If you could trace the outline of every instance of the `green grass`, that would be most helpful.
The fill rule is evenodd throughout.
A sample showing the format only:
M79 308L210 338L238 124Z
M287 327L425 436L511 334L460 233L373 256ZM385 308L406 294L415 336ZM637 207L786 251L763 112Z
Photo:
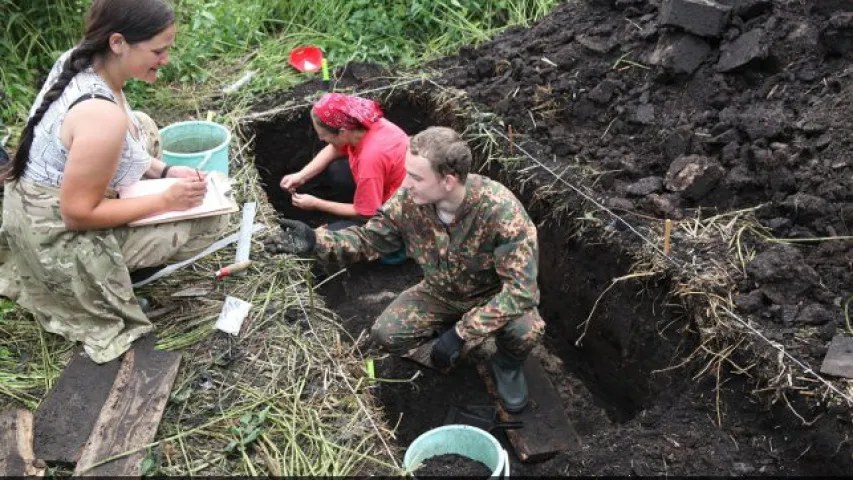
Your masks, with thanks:
M12 302L0 298L0 406L5 406L9 400L16 401L32 409L36 407L44 394L51 386L60 373L73 345L57 336L47 333L30 317L17 310Z
M154 87L133 81L126 89L136 108L191 110L252 70L257 73L237 95L251 98L304 81L305 77L287 64L287 54L295 46L313 44L322 47L331 70L351 61L393 63L412 68L427 60L454 53L460 46L484 41L510 25L526 25L548 13L558 0L326 0L321 2L300 0L174 0L178 21L178 37L170 65L163 69L160 81ZM90 0L0 0L0 11L10 12L0 35L0 58L5 59L0 74L0 122L12 130L10 144L15 142L43 78L59 54L73 45L82 35L83 16Z

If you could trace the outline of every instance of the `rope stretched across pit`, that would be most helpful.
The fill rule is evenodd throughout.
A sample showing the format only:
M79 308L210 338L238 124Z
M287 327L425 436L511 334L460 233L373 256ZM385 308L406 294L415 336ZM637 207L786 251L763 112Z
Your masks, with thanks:
M655 251L671 262L684 273L689 273L684 265L665 253L656 245L638 231L624 219L580 189L555 173L552 169L536 158L515 142L514 147L559 181L624 224L635 234ZM767 338L758 330L753 327L746 321L726 307L720 307L733 319L741 324L772 347L779 351L802 369L805 374L810 375L847 401L849 405L853 405L853 398L841 391L825 379L815 373L811 367L794 357L781 346ZM511 141L502 131L492 128L492 132L506 140Z
M640 232L626 220L599 202L586 192L563 178L552 169L509 138L505 133L490 126L490 131L510 143L528 158L560 182L574 191L588 201L609 214L616 220L620 222L652 249L676 267L683 273L689 273L685 263L679 261L666 253L657 245ZM853 398L843 392L819 375L810 367L787 352L784 348L765 337L762 333L725 306L721 308L732 318L786 357L803 370L804 373L813 377L844 399L853 406ZM439 89L444 90L447 89L430 78L422 77L378 88L354 92L353 95L363 95L387 91L421 82L429 83ZM311 107L311 103L293 105L241 117L239 121L253 121L276 115L284 112Z

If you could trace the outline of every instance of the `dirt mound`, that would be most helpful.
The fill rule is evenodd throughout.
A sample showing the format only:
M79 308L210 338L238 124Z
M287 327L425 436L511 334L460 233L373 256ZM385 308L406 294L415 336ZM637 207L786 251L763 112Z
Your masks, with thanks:
M530 29L515 28L479 47L462 49L458 58L442 60L435 65L445 71L444 79L503 117L515 132L526 134L545 146L540 155L557 158L570 166L583 166L592 172L590 186L607 206L629 218L684 220L730 210L755 207L753 235L743 240L752 260L738 284L737 305L742 313L761 322L770 339L790 343L799 338L795 353L817 371L831 337L845 327L843 303L853 292L853 242L847 236L853 235L853 162L849 153L853 88L850 81L849 55L853 48L853 1L722 0L718 3L695 0L587 0L562 4L547 18ZM772 245L786 239L799 239L794 245Z

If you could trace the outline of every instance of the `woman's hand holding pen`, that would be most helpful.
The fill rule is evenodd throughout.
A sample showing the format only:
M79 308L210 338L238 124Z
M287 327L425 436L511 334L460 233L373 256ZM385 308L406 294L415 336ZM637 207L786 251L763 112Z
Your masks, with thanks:
M184 181L177 182L163 193L166 204L168 210L184 210L195 207L201 204L207 191L207 174L192 168L176 166L169 169L169 177L180 178Z
M199 170L184 166L173 166L169 168L167 177L172 178L188 178L203 181L207 179L208 173Z

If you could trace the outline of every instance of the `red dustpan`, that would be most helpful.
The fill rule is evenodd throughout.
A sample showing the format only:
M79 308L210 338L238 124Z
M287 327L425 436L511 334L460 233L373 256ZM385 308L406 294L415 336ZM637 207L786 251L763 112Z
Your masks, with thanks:
M296 69L301 72L316 72L320 71L322 65L323 55L322 50L315 46L305 46L293 49L289 55L289 63Z

